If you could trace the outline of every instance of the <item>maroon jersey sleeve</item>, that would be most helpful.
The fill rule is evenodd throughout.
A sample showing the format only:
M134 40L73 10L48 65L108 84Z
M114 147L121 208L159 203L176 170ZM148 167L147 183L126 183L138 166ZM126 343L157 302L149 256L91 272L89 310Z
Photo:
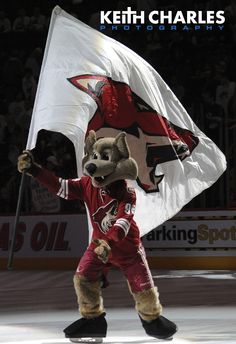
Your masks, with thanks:
M39 173L35 178L42 184L47 187L48 190L57 195L65 199L70 200L77 199L84 200L84 196L85 192L84 193L83 176L82 178L74 179L65 179L58 177L53 173L50 171L43 168L42 168Z
M132 223L135 210L136 200L135 190L128 188L122 200L119 202L118 209L116 217L116 221L110 230L109 230L107 235L108 241L114 241L116 242L121 240L125 238L127 235L130 229Z

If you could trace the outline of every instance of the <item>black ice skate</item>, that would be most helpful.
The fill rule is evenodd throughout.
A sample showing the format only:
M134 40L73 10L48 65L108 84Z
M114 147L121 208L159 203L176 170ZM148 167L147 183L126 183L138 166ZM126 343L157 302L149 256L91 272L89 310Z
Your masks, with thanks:
M175 324L166 318L162 316L159 316L158 318L150 322L145 321L140 317L143 326L145 330L148 335L159 339L172 339L172 336L177 332L177 328L176 324Z
M74 322L63 330L65 334L65 337L70 339L71 342L78 343L101 343L103 342L103 338L106 337L107 329L107 323L105 317L106 313L103 313L98 317L90 319L82 318Z

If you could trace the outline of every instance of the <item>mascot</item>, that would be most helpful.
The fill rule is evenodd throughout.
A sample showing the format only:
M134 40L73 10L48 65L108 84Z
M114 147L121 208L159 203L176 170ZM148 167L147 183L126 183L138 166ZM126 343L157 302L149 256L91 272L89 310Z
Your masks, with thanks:
M135 204L136 200L135 191L127 186L126 179L135 180L139 171L135 160L130 157L130 153L124 132L119 133L115 138L101 138L97 140L95 132L91 130L88 135L85 144L85 155L82 162L84 176L78 179L63 179L56 176L51 172L38 165L29 151L25 151L18 157L18 171L25 172L35 178L52 192L66 199L79 199L84 201L88 209L93 229L92 240L80 261L74 277L74 286L78 300L79 310L82 317L64 329L65 336L72 341L79 342L80 338L96 338L101 341L106 336L107 328L106 315L103 303L101 288L107 285L106 274L111 264L118 267L123 273L127 280L129 288L135 302L135 307L139 315L142 324L147 334L158 339L168 339L177 331L176 325L161 315L162 310L157 289L154 285L140 238L139 230L133 218L135 210Z

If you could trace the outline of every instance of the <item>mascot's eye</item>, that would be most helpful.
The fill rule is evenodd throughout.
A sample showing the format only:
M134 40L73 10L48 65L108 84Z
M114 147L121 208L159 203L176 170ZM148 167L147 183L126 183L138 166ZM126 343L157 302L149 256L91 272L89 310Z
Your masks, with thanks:
M98 159L98 157L96 153L93 154L93 159Z
M104 160L109 160L109 155L105 153L103 155L102 153L101 159Z

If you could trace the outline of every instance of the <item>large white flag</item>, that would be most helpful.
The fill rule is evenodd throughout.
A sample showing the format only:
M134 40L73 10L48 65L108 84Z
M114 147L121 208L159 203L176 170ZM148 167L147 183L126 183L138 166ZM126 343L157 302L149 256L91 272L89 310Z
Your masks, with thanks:
M135 217L143 235L173 216L194 197L213 184L226 168L225 157L215 144L199 130L176 97L157 72L143 59L127 47L95 30L56 7L53 11L41 71L34 107L27 145L27 150L35 147L38 131L43 129L61 132L74 143L77 161L78 175L82 175L81 164L85 137L88 130L93 129L97 132L97 136L114 136L121 130L126 132L132 156L136 159L139 166L138 180L135 184L137 196L137 205Z

